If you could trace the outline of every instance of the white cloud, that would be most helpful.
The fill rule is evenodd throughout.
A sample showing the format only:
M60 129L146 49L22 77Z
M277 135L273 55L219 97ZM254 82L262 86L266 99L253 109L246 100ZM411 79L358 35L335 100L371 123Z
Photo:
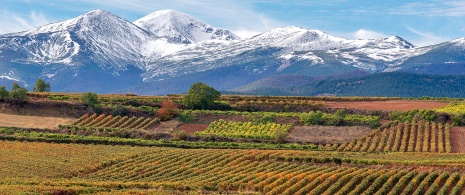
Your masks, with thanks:
M420 36L419 37L413 40L410 40L418 46L424 46L436 44L450 40L450 38L433 34L432 32L426 32L415 29L409 26L406 26L407 30L408 30L416 35Z
M230 29L246 29L250 31L264 32L273 28L284 26L284 24L267 16L262 13L256 12L253 8L253 1L221 0L191 0L187 1L183 0L163 0L153 1L137 0L133 1L121 0L105 1L83 0L77 0L91 4L96 5L104 9L109 8L113 8L140 13L145 15L155 11L166 9L173 9L190 15L215 27Z
M376 39L388 37L388 36L380 32L378 32L366 29L361 29L353 33L352 37L356 39Z
M14 32L18 32L27 30L40 26L50 23L50 20L41 13L38 13L34 11L32 11L27 15L21 15L9 12L8 10L2 10L1 12L0 10L0 15L2 19L0 21L0 34L10 33Z

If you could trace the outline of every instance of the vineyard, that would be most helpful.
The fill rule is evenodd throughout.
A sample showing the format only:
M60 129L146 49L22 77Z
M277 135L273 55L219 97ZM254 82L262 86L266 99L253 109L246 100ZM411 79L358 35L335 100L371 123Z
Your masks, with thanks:
M118 128L121 129L149 129L153 127L158 123L159 123L159 119L155 118L136 117L120 116L116 116L101 114L100 115L94 114L90 115L86 114L81 117L72 123L72 125L62 125L61 128L85 128L90 127L110 129Z
M350 143L341 145L338 149L340 151L367 152L423 152L444 153L448 153L452 152L452 148L450 138L450 125L448 124L420 121L422 122L406 123L400 123L381 130L383 131L376 130L362 138L353 140Z
M196 150L191 151L162 151L155 153L141 155L121 161L110 163L106 166L100 167L83 174L79 177L94 181L106 180L131 183L138 182L148 182L167 183L178 188L198 189L220 191L242 191L246 192L251 191L269 194L403 194L461 194L465 186L465 175L458 172L450 172L438 170L428 171L421 171L413 169L399 168L386 168L314 165L283 161L282 153L275 151Z
M215 135L234 138L244 138L259 139L272 140L276 138L277 134L287 134L293 125L287 124L283 125L269 122L260 124L261 123L255 124L251 122L236 122L220 120L211 123L205 131L197 132L193 135Z
M341 195L376 194L380 195L411 194L465 194L465 125L464 104L458 99L412 99L377 97L281 97L224 95L212 105L211 110L192 110L182 103L182 95L157 96L138 96L134 94L107 94L98 96L99 103L94 110L80 102L80 94L61 93L29 93L30 101L18 106L0 102L5 115L0 130L0 194L246 194L308 194ZM45 109L33 120L34 124L67 116L67 120L44 127L24 125L21 119L11 114L32 115L39 109ZM163 119L163 113L172 115Z

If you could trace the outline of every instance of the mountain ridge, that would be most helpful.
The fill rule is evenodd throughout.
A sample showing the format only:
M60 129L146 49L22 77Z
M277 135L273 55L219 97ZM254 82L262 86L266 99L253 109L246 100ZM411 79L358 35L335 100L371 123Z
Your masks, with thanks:
M165 10L154 12L134 22L130 22L111 13L101 10L94 10L72 19L43 26L27 31L0 35L0 75L1 83L18 82L30 87L39 76L52 83L52 90L77 92L89 89L90 83L96 92L107 93L131 91L142 94L160 94L185 92L194 81L204 81L222 90L234 89L270 77L284 75L301 75L313 77L343 74L358 71L373 73L399 71L423 73L446 73L465 74L465 72L449 70L452 66L465 69L465 39L461 38L435 45L423 47L416 47L401 37L395 36L377 39L363 39L351 40L330 35L320 30L309 30L293 26L277 28L246 39L240 39L229 30L215 28L186 14L172 10ZM170 89L165 88L169 83Z

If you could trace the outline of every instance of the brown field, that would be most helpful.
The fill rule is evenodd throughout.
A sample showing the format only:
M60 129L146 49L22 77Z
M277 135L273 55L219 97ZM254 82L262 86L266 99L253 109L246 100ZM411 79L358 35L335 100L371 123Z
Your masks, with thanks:
M350 108L354 109L375 110L392 111L396 110L403 111L409 111L417 109L430 109L437 108L445 106L449 104L448 102L434 101L425 101L417 100L413 101L403 100L394 100L390 101L373 101L351 102L325 102L325 106L332 108Z
M346 143L351 141L354 139L364 136L372 131L369 127L359 126L346 126L342 127L332 126L295 126L291 131L288 136L287 141L293 142L316 143L323 143L321 144L330 143Z
M33 128L44 129L58 129L58 125L63 124L69 124L76 119L74 118L69 118L49 117L31 116L27 116L13 115L0 113L0 126L7 127Z
M187 133L191 135L195 133L195 132L202 131L206 130L209 125L210 124L198 124L188 123L184 123L177 127L176 129L180 130L184 130Z
M450 134L450 138L451 144L452 152L457 153L465 153L465 127L452 127L451 130Z

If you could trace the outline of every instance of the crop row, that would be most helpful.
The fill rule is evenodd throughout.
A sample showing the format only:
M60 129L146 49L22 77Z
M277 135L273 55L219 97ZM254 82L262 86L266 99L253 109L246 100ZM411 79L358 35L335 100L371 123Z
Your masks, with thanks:
M195 150L182 150L174 152L170 151L162 151L155 153L146 154L116 162L107 163L80 176L84 179L117 181L126 182L164 182L188 185L189 188L219 191L240 191L248 192L252 191L267 194L395 194L459 194L463 192L465 177L458 172L437 171L422 171L413 169L395 168L390 169L384 168L361 168L341 166L330 166L280 161L280 151Z
M364 137L356 139L349 143L341 145L338 149L340 151L374 152L419 152L448 153L452 152L450 140L450 128L449 124L420 121L422 122L404 123L400 123L386 128L381 131L380 130L376 130Z
M73 126L86 127L94 127L109 128L138 129L150 129L155 125L159 123L159 119L155 118L136 117L120 116L115 116L102 114L100 115L95 114L91 115L86 114L81 117L72 123Z
M241 122L237 122L220 120L211 123L206 130L200 132L196 132L195 135L212 135L210 134L221 136L233 138L242 138L261 139L270 140L275 139L277 134L282 133L287 134L290 130L292 126L291 124L282 124L284 125L268 122L270 123L263 123Z
M337 114L323 113L319 111L315 112L312 111L307 113L293 112L250 112L230 111L208 110L184 110L181 114L181 120L188 121L194 121L207 115L218 115L237 116L241 116L246 117L247 121L256 122L272 122L279 121L278 118L283 118L309 125L313 124L330 125L335 125L350 124L373 126L379 125L380 116L371 116L351 114Z

